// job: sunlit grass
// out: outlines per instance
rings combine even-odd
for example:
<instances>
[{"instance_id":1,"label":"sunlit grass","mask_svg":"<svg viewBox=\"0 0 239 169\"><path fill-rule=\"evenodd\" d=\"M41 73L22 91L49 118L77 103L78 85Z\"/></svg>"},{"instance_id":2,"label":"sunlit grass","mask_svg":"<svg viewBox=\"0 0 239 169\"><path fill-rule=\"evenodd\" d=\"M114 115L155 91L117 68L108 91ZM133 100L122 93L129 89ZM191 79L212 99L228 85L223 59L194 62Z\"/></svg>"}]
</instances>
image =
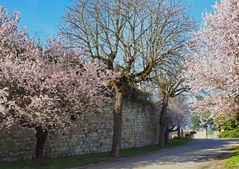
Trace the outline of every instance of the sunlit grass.
<instances>
[{"instance_id":1,"label":"sunlit grass","mask_svg":"<svg viewBox=\"0 0 239 169\"><path fill-rule=\"evenodd\" d=\"M232 156L227 159L226 160L225 169L238 169L239 167L239 146L237 147L236 148L236 149Z\"/></svg>"}]
</instances>

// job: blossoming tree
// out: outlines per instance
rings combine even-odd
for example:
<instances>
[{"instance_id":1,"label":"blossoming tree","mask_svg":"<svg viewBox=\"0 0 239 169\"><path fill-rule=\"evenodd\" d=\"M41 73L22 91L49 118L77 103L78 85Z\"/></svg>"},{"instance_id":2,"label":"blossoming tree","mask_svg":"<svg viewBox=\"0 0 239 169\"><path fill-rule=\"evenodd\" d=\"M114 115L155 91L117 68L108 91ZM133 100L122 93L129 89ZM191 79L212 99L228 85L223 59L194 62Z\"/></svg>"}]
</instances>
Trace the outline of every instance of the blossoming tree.
<instances>
[{"instance_id":1,"label":"blossoming tree","mask_svg":"<svg viewBox=\"0 0 239 169\"><path fill-rule=\"evenodd\" d=\"M48 47L42 48L38 47L33 41L29 39L26 32L17 28L19 20L19 14L15 12L11 18L4 7L0 7L0 94L0 128L8 128L16 124L21 126L35 129L37 141L35 157L40 161L43 159L43 151L47 136L49 130L56 130L63 129L72 125L78 116L83 113L87 113L90 109L102 105L107 98L101 87L107 86L107 78L114 76L112 73L100 70L97 63L84 60L81 53L71 50L66 50L59 41L53 39L49 41Z\"/></svg>"},{"instance_id":2,"label":"blossoming tree","mask_svg":"<svg viewBox=\"0 0 239 169\"><path fill-rule=\"evenodd\" d=\"M187 79L192 92L197 95L197 100L192 106L196 112L211 112L213 116L221 114L222 115L239 116L238 104L237 97L238 99L239 76L238 62L239 56L239 4L238 0L221 0L221 2L217 3L213 6L213 11L204 15L203 18L203 24L199 30L192 35L191 41L189 41L189 54L187 66L188 68L186 74Z\"/></svg>"},{"instance_id":3,"label":"blossoming tree","mask_svg":"<svg viewBox=\"0 0 239 169\"><path fill-rule=\"evenodd\" d=\"M169 106L166 113L164 121L165 125L166 123L165 138L165 143L167 144L170 131L171 132L178 131L178 137L180 137L180 134L181 128L185 127L188 123L189 125L189 121L191 118L191 112L186 102L186 97L182 95L180 95L169 99Z\"/></svg>"}]
</instances>

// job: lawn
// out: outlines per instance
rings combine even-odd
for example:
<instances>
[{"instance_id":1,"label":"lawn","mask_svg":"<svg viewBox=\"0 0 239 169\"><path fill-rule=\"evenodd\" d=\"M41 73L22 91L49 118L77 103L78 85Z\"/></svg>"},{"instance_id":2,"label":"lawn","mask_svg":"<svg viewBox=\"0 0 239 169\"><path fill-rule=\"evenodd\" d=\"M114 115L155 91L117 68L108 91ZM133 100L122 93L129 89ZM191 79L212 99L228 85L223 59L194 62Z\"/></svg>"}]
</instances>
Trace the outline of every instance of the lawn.
<instances>
[{"instance_id":1,"label":"lawn","mask_svg":"<svg viewBox=\"0 0 239 169\"><path fill-rule=\"evenodd\" d=\"M238 169L239 167L239 146L237 147L236 148L236 149L232 156L227 159L226 158L225 165L225 169Z\"/></svg>"},{"instance_id":2,"label":"lawn","mask_svg":"<svg viewBox=\"0 0 239 169\"><path fill-rule=\"evenodd\" d=\"M104 153L88 154L84 155L72 156L57 158L49 159L45 160L44 164L41 166L36 166L33 160L15 162L5 163L0 164L0 169L63 169L77 167L83 166L89 164L93 164L109 160L115 160L114 158L110 157L110 152L106 152ZM153 145L151 146L147 146L143 147L126 149L122 150L121 157L128 157L133 156L144 153L156 151L161 149L163 148L157 145ZM169 148L186 144L190 140L186 139L173 139L175 140L170 140L168 144L165 148Z\"/></svg>"}]
</instances>

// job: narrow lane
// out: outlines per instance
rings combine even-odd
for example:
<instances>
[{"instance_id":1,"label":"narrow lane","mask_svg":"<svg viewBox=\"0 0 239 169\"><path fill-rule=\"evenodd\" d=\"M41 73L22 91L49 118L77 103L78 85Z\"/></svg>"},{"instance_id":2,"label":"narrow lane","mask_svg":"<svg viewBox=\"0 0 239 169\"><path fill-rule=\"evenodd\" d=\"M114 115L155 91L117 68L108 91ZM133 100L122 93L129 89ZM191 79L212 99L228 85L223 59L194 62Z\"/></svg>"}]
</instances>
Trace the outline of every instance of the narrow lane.
<instances>
[{"instance_id":1,"label":"narrow lane","mask_svg":"<svg viewBox=\"0 0 239 169\"><path fill-rule=\"evenodd\" d=\"M210 168L211 162L218 159L219 157L222 158L224 157L226 153L229 153L229 148L236 145L239 145L239 139L214 139L210 140L194 140L187 144L186 145L175 148L164 149L156 152L146 154L128 158L127 159L123 159L109 163L102 164L97 166L89 166L84 168L91 169L203 169Z\"/></svg>"}]
</instances>

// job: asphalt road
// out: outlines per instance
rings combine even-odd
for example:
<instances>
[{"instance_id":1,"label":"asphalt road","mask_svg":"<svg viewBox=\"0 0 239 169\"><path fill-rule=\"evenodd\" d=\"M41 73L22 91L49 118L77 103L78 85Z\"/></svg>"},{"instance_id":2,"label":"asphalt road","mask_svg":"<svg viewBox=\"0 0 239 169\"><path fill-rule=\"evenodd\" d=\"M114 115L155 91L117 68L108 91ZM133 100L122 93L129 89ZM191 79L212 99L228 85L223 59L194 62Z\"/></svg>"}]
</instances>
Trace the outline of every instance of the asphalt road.
<instances>
[{"instance_id":1,"label":"asphalt road","mask_svg":"<svg viewBox=\"0 0 239 169\"><path fill-rule=\"evenodd\" d=\"M213 139L211 140L194 140L187 144L186 145L174 148L165 149L151 153L140 155L133 157L122 159L116 161L99 164L96 166L92 166L84 167L84 169L203 169L210 168L215 160L221 159L225 158L226 155L230 153L230 149L232 146L239 145L239 139Z\"/></svg>"}]
</instances>

